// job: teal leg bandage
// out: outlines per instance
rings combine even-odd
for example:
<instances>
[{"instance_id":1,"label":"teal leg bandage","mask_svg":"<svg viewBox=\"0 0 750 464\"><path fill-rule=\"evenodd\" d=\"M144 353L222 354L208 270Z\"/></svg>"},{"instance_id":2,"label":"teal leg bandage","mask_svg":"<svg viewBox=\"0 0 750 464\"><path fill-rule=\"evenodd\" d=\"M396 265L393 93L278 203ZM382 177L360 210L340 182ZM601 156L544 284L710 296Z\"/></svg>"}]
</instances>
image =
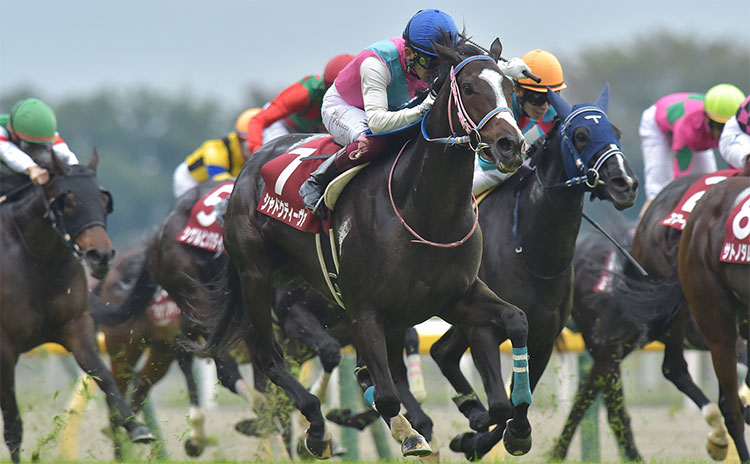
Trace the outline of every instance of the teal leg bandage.
<instances>
[{"instance_id":1,"label":"teal leg bandage","mask_svg":"<svg viewBox=\"0 0 750 464\"><path fill-rule=\"evenodd\" d=\"M366 405L372 409L375 409L374 400L374 386L370 386L365 390L364 394L363 394Z\"/></svg>"},{"instance_id":2,"label":"teal leg bandage","mask_svg":"<svg viewBox=\"0 0 750 464\"><path fill-rule=\"evenodd\" d=\"M523 403L532 404L532 394L530 388L528 362L528 357L527 347L515 348L512 349L513 355L513 390L511 394L511 400L515 407Z\"/></svg>"}]
</instances>

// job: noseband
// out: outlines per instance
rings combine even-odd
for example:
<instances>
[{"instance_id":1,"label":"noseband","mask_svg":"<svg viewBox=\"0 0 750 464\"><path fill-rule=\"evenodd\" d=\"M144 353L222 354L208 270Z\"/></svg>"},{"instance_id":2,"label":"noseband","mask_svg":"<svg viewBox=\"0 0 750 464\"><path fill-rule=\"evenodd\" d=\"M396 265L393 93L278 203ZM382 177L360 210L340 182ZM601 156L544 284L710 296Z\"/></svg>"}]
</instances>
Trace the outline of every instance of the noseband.
<instances>
[{"instance_id":1,"label":"noseband","mask_svg":"<svg viewBox=\"0 0 750 464\"><path fill-rule=\"evenodd\" d=\"M436 138L430 138L427 133L425 123L427 117L427 113L423 118L421 124L421 130L423 138L428 141L452 145L467 145L479 157L481 151L491 146L482 141L479 131L483 128L490 119L502 111L506 111L512 114L512 110L508 106L497 107L489 112L482 118L478 124L473 121L463 103L456 78L457 74L470 62L479 60L495 62L490 56L478 55L467 58L454 67L450 68L450 88L451 94L448 101L448 113L449 125L452 135L448 137ZM455 103L457 113L460 124L466 133L464 136L458 136L454 127L452 115L452 105ZM474 135L475 141L471 140Z\"/></svg>"}]
</instances>

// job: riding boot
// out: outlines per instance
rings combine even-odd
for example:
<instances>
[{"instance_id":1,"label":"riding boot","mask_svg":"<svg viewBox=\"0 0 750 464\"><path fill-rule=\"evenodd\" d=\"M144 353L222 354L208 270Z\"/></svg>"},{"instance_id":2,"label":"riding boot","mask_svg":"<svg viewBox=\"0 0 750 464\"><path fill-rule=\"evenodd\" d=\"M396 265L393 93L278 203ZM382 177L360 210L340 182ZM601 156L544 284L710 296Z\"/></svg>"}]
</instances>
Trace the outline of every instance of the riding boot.
<instances>
[{"instance_id":1,"label":"riding boot","mask_svg":"<svg viewBox=\"0 0 750 464\"><path fill-rule=\"evenodd\" d=\"M299 192L307 209L322 218L324 218L326 213L325 207L322 203L324 191L328 184L332 180L342 172L335 163L338 153L331 156L322 163L301 186ZM345 151L347 147L343 147L339 152Z\"/></svg>"}]
</instances>

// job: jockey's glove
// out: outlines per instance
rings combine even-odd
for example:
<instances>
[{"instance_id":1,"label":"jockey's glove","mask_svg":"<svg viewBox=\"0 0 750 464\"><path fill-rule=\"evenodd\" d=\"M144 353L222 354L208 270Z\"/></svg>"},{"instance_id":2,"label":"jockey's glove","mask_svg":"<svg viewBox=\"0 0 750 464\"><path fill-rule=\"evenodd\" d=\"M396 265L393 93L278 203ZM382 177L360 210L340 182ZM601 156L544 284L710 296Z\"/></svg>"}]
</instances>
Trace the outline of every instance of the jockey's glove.
<instances>
[{"instance_id":1,"label":"jockey's glove","mask_svg":"<svg viewBox=\"0 0 750 464\"><path fill-rule=\"evenodd\" d=\"M432 106L435 100L436 94L432 89L425 98L418 106L420 114L424 115Z\"/></svg>"},{"instance_id":2,"label":"jockey's glove","mask_svg":"<svg viewBox=\"0 0 750 464\"><path fill-rule=\"evenodd\" d=\"M503 73L507 76L516 79L520 79L527 77L522 73L525 71L531 73L531 70L521 58L515 57L507 61L498 60L498 65Z\"/></svg>"}]
</instances>

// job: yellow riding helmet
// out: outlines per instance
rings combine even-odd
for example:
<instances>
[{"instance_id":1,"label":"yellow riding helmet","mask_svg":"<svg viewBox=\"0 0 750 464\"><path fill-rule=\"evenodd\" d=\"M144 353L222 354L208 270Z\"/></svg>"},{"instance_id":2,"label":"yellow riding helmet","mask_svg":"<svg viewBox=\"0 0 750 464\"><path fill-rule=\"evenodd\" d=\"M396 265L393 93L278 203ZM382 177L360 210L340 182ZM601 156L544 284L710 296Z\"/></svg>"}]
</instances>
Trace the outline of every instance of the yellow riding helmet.
<instances>
[{"instance_id":1,"label":"yellow riding helmet","mask_svg":"<svg viewBox=\"0 0 750 464\"><path fill-rule=\"evenodd\" d=\"M533 74L542 80L538 83L529 78L522 78L517 81L521 87L537 92L547 93L547 85L554 91L558 91L566 88L567 86L564 81L562 68L558 60L552 53L541 49L537 49L527 53L521 57Z\"/></svg>"},{"instance_id":2,"label":"yellow riding helmet","mask_svg":"<svg viewBox=\"0 0 750 464\"><path fill-rule=\"evenodd\" d=\"M261 108L253 108L244 111L236 120L235 129L239 136L243 137L247 137L248 125L250 120L262 110Z\"/></svg>"},{"instance_id":3,"label":"yellow riding helmet","mask_svg":"<svg viewBox=\"0 0 750 464\"><path fill-rule=\"evenodd\" d=\"M704 105L704 111L710 119L718 123L726 123L737 111L745 96L742 90L731 84L723 83L713 87L705 94Z\"/></svg>"}]
</instances>

